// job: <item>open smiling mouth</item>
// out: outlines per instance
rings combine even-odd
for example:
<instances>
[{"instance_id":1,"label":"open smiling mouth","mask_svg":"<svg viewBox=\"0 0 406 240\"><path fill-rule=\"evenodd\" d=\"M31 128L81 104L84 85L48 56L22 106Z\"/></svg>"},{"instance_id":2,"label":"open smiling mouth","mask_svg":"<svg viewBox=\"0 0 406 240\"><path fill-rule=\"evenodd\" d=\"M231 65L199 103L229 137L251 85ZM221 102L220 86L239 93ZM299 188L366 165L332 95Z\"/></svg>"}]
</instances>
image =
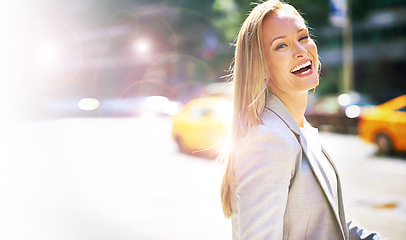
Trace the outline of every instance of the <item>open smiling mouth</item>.
<instances>
[{"instance_id":1,"label":"open smiling mouth","mask_svg":"<svg viewBox=\"0 0 406 240\"><path fill-rule=\"evenodd\" d=\"M302 64L297 66L291 70L291 73L298 76L306 76L312 72L312 66L311 61L308 61Z\"/></svg>"}]
</instances>

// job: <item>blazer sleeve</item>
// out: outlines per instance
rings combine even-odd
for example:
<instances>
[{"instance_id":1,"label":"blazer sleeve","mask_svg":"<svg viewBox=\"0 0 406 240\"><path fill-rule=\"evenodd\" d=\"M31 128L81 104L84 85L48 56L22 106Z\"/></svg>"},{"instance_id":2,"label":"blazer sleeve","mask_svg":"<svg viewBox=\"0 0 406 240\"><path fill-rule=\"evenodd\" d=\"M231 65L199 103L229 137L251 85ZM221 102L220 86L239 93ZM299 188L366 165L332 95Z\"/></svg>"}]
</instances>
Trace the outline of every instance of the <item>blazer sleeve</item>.
<instances>
[{"instance_id":1,"label":"blazer sleeve","mask_svg":"<svg viewBox=\"0 0 406 240\"><path fill-rule=\"evenodd\" d=\"M361 227L356 223L352 221L351 221L347 223L347 224L349 232L349 236L350 240L389 240L386 238L381 238L378 234L374 232L370 232L365 229Z\"/></svg>"},{"instance_id":2,"label":"blazer sleeve","mask_svg":"<svg viewBox=\"0 0 406 240\"><path fill-rule=\"evenodd\" d=\"M285 131L271 129L281 129L276 126L270 128L263 125L259 125L255 132L249 135L238 151L237 157L234 168L236 178L237 212L239 237L245 240L254 239L258 240L263 239L283 239L283 231L284 215L287 203L289 187L295 172L295 166L300 156L300 147L294 134L289 129L284 126Z\"/></svg>"}]
</instances>

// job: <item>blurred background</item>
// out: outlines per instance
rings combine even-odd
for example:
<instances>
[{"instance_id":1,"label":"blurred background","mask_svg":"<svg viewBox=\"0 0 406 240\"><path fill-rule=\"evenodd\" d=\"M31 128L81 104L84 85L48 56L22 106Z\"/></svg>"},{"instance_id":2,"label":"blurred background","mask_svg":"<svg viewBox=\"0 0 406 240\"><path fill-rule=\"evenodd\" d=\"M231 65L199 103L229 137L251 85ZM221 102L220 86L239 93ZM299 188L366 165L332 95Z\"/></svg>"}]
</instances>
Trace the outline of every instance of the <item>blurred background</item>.
<instances>
[{"instance_id":1,"label":"blurred background","mask_svg":"<svg viewBox=\"0 0 406 240\"><path fill-rule=\"evenodd\" d=\"M6 239L231 239L231 225L222 215L219 194L222 166L214 160L219 148L225 147L223 138L229 126L230 109L225 96L225 77L233 56L233 40L247 13L254 6L249 0L91 0L81 1L35 0L0 2L0 177L0 236ZM335 0L289 0L306 18L318 47L322 68L320 84L310 100L306 115L309 122L320 129L321 141L336 163L341 174L348 217L392 239L406 239L406 119L405 98L396 98L406 94L406 0L345 1Z\"/></svg>"}]
</instances>

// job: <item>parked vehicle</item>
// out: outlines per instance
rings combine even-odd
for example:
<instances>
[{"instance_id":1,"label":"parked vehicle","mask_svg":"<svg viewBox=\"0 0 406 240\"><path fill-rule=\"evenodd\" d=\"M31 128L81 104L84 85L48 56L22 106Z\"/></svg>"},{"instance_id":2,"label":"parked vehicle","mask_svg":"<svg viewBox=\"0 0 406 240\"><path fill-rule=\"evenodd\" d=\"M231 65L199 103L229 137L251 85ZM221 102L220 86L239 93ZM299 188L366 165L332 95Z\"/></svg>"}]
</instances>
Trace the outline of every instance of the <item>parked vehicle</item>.
<instances>
[{"instance_id":1,"label":"parked vehicle","mask_svg":"<svg viewBox=\"0 0 406 240\"><path fill-rule=\"evenodd\" d=\"M389 154L395 152L406 152L406 95L402 95L378 106L367 110L362 114L358 130L359 137L365 141L375 143L378 148L378 152L382 154Z\"/></svg>"},{"instance_id":2,"label":"parked vehicle","mask_svg":"<svg viewBox=\"0 0 406 240\"><path fill-rule=\"evenodd\" d=\"M215 153L216 154L224 147L225 137L230 126L232 114L232 105L230 100L224 97L213 96L194 99L186 104L180 112L173 117L172 135L178 146L181 152L192 153L211 154Z\"/></svg>"},{"instance_id":3,"label":"parked vehicle","mask_svg":"<svg viewBox=\"0 0 406 240\"><path fill-rule=\"evenodd\" d=\"M375 106L374 102L366 96L358 93L352 92L354 93L336 94L330 94L321 96L310 100L305 113L306 118L311 125L318 128L328 128L339 132L356 133L360 114L366 109Z\"/></svg>"}]
</instances>

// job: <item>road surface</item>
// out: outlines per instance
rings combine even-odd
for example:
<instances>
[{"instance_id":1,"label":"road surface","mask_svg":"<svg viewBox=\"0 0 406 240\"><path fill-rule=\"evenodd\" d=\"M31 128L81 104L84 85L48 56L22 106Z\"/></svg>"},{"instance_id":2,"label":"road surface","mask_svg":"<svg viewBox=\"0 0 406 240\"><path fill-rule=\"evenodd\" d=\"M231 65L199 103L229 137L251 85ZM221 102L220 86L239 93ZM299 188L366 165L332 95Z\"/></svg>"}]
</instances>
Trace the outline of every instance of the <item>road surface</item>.
<instances>
[{"instance_id":1,"label":"road surface","mask_svg":"<svg viewBox=\"0 0 406 240\"><path fill-rule=\"evenodd\" d=\"M223 218L219 197L220 183L222 175L222 166L214 161L180 153L170 136L170 118L145 117L141 118L71 118L24 122L10 122L1 126L0 150L0 238L11 240L39 239L44 240L64 239L69 240L139 240L170 239L183 240L231 240L231 222ZM342 178L347 215L369 229L375 230L392 239L406 239L406 160L402 156L387 158L374 156L375 146L361 142L356 136L341 135L321 132L321 141L336 163Z\"/></svg>"}]
</instances>

